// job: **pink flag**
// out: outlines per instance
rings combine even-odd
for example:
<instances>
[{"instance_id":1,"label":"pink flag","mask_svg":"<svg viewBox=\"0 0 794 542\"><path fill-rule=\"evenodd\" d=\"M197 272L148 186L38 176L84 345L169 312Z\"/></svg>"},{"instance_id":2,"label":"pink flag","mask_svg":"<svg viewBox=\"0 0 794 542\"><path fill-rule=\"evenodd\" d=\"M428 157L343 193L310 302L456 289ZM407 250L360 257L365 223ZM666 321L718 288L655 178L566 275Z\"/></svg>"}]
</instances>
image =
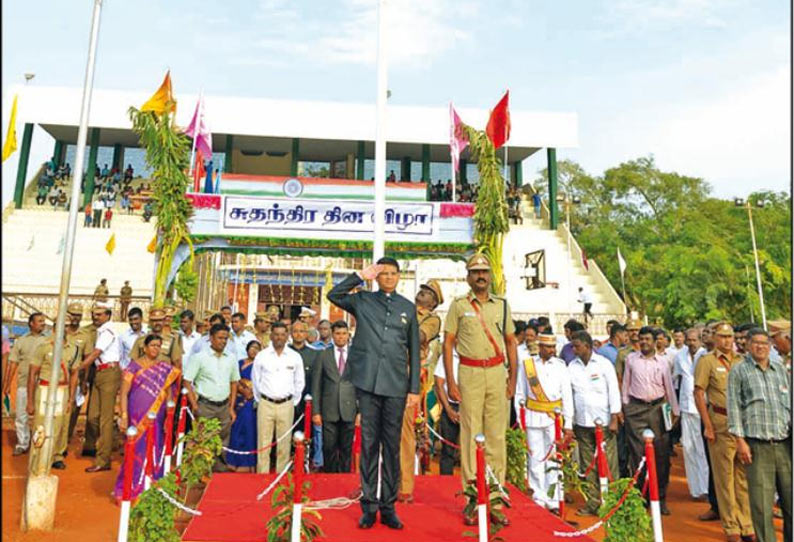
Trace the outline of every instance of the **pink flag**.
<instances>
[{"instance_id":1,"label":"pink flag","mask_svg":"<svg viewBox=\"0 0 794 542\"><path fill-rule=\"evenodd\" d=\"M452 164L455 172L459 171L459 166L460 156L463 151L468 145L468 140L463 128L463 124L451 103L450 104L450 149Z\"/></svg>"},{"instance_id":2,"label":"pink flag","mask_svg":"<svg viewBox=\"0 0 794 542\"><path fill-rule=\"evenodd\" d=\"M204 115L204 104L203 95L198 100L194 114L190 123L184 133L195 140L195 148L202 153L210 160L212 156L212 137L205 120Z\"/></svg>"}]
</instances>

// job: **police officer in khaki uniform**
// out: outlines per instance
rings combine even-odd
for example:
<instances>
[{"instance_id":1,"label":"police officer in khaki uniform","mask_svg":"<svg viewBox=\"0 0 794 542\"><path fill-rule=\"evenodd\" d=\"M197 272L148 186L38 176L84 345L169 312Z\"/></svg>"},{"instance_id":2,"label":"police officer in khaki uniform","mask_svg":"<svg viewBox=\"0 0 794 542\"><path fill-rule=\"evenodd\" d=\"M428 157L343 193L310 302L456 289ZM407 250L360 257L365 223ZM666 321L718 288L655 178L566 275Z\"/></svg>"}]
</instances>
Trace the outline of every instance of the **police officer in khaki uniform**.
<instances>
[{"instance_id":1,"label":"police officer in khaki uniform","mask_svg":"<svg viewBox=\"0 0 794 542\"><path fill-rule=\"evenodd\" d=\"M420 384L421 404L426 406L426 395L432 385L428 372L428 358L430 342L436 339L439 335L441 327L441 318L434 312L435 308L443 302L443 297L440 285L437 280L433 279L421 285L415 299L415 304L417 308L417 320L419 324L420 356L421 371ZM415 425L417 416L422 414L421 406L416 409L405 408L401 433L400 452L400 486L398 496L398 502L413 502L413 497L416 445L416 429Z\"/></svg>"},{"instance_id":2,"label":"police officer in khaki uniform","mask_svg":"<svg viewBox=\"0 0 794 542\"><path fill-rule=\"evenodd\" d=\"M265 311L255 312L254 329L253 331L256 338L261 344L263 349L270 345L270 326L271 322L270 315Z\"/></svg>"},{"instance_id":3,"label":"police officer in khaki uniform","mask_svg":"<svg viewBox=\"0 0 794 542\"><path fill-rule=\"evenodd\" d=\"M131 301L132 289L129 284L129 281L125 281L120 291L120 316L121 320L127 320L127 313L129 305Z\"/></svg>"},{"instance_id":4,"label":"police officer in khaki uniform","mask_svg":"<svg viewBox=\"0 0 794 542\"><path fill-rule=\"evenodd\" d=\"M626 329L629 335L629 343L620 349L619 349L615 364L615 369L619 384L621 387L625 369L625 362L627 357L630 353L639 351L639 331L643 326L642 321L638 319L629 319L626 325Z\"/></svg>"},{"instance_id":5,"label":"police officer in khaki uniform","mask_svg":"<svg viewBox=\"0 0 794 542\"><path fill-rule=\"evenodd\" d=\"M181 336L172 332L170 326L167 328L163 325L167 318L167 311L159 308L152 308L149 312L149 320L150 334L158 336L162 338L162 346L157 360L171 363L173 366L181 369L183 352ZM144 355L143 351L145 335L137 339L133 345L130 354L131 360L136 360L140 358Z\"/></svg>"},{"instance_id":6,"label":"police officer in khaki uniform","mask_svg":"<svg viewBox=\"0 0 794 542\"><path fill-rule=\"evenodd\" d=\"M742 537L747 538L754 536L745 470L738 457L735 438L728 432L726 402L728 375L733 366L741 362L743 357L733 351L734 331L730 324L722 322L717 325L713 335L715 346L714 350L702 356L698 361L695 368L695 403L704 425L704 435L707 441L720 517L728 542L738 542Z\"/></svg>"},{"instance_id":7,"label":"police officer in khaki uniform","mask_svg":"<svg viewBox=\"0 0 794 542\"><path fill-rule=\"evenodd\" d=\"M77 350L78 360L82 361L87 354L93 349L93 345L95 341L96 327L93 323L88 326L80 327L83 311L82 305L78 303L70 303L67 308L67 317L66 334ZM76 425L77 419L85 402L78 408L75 402L75 393L70 394L71 400L67 437L67 443L72 439ZM84 369L78 372L75 382L76 386L81 386L83 395L87 400L87 386L86 382L87 378L87 373ZM62 454L66 455L66 449L64 449Z\"/></svg>"},{"instance_id":8,"label":"police officer in khaki uniform","mask_svg":"<svg viewBox=\"0 0 794 542\"><path fill-rule=\"evenodd\" d=\"M471 288L468 295L456 298L450 305L445 324L444 359L449 399L460 402L460 421L461 471L464 485L476 478L475 435L482 432L485 436L486 460L500 482L504 483L506 464L506 431L509 401L515 393L517 372L517 350L512 315L507 301L491 294L491 267L488 258L482 254L474 254L467 262L467 281ZM455 381L453 370L453 349L457 350L460 360L458 377L459 383ZM476 517L465 517L466 524L476 523ZM502 523L509 524L505 517Z\"/></svg>"},{"instance_id":9,"label":"police officer in khaki uniform","mask_svg":"<svg viewBox=\"0 0 794 542\"><path fill-rule=\"evenodd\" d=\"M77 385L76 368L82 360L79 349L66 328L57 386L55 414L52 427L53 443L52 450L53 454L51 466L56 469L65 469L66 465L63 461L68 442L68 415ZM29 416L33 416L33 431L37 432L39 427L43 427L46 405L45 401L49 392L49 386L56 385L51 379L55 339L52 337L39 345L30 363L27 385L28 392L26 409ZM32 442L30 465L32 470L36 470L41 460L41 443Z\"/></svg>"}]
</instances>

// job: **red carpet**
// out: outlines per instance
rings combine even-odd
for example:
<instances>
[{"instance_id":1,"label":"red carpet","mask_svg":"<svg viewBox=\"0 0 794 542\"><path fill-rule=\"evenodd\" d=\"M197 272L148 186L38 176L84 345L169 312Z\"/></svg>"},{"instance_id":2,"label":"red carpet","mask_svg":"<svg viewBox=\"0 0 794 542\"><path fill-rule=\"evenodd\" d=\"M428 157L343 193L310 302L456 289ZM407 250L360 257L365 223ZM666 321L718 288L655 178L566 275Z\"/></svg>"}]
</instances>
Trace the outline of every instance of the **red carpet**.
<instances>
[{"instance_id":1,"label":"red carpet","mask_svg":"<svg viewBox=\"0 0 794 542\"><path fill-rule=\"evenodd\" d=\"M401 531L394 531L378 523L370 530L357 529L357 522L361 512L358 503L344 510L321 510L323 518L320 524L325 536L317 541L352 542L428 541L439 542L467 540L461 535L466 530L476 532L476 527L466 527L462 522L463 497L454 495L460 488L460 479L456 476L434 476L417 476L413 504L397 504L397 512L406 527ZM264 542L267 538L265 525L270 515L270 494L261 501L256 501L256 496L274 479L274 475L224 473L213 475L199 504L203 515L194 517L188 525L182 537L185 542ZM564 540L578 542L593 542L590 537L558 538L552 534L554 530L574 530L511 487L512 508L506 512L512 524L499 533L506 542L560 542ZM315 500L346 496L359 487L359 474L316 474L309 477L313 484L309 495Z\"/></svg>"}]
</instances>

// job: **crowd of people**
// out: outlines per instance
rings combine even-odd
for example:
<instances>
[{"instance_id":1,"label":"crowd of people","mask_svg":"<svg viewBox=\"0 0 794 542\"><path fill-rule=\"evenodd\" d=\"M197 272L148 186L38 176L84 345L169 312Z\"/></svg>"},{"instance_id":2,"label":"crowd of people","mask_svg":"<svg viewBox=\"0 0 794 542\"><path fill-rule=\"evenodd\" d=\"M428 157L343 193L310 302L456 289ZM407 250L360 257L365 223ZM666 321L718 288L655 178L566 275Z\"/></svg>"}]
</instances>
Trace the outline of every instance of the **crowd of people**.
<instances>
[{"instance_id":1,"label":"crowd of people","mask_svg":"<svg viewBox=\"0 0 794 542\"><path fill-rule=\"evenodd\" d=\"M81 327L82 306L69 304L62 381L67 406L56 416L54 468L65 468L66 449L83 401L89 400L82 455L96 457L88 472L108 471L122 429L143 424L149 412L155 412L161 435L168 398L177 400L184 385L194 417L218 419L226 452L217 459L215 471L264 472L284 470L290 458L291 440L283 437L298 429L307 393L313 397L311 468L329 473L351 471L355 428L361 426L362 528L371 527L379 511L382 523L401 529L393 503L413 501L414 462L423 440L416 424L420 413L428 418L427 393L432 389L441 408L437 426L441 437L440 474L453 475L458 446L462 484L475 478L475 434L484 433L487 461L500 483L506 480L506 431L524 408L529 485L536 504L557 513L561 495L548 492L557 477L547 469L548 449L576 442L579 465L588 465L596 452L596 426L602 426L608 468L614 477L632 476L644 458L644 430L653 430L661 514L669 514L666 498L674 442L680 441L691 498L711 503L701 521L721 519L727 540L774 541L773 506L777 501L788 534L791 528L791 323L774 323L769 333L756 325L711 321L671 332L630 318L625 324L610 320L605 341L596 340L579 320L564 324L564 340L557 338L547 317L515 322L506 300L490 294L490 261L479 253L466 262L470 293L452 300L444 320L435 312L444 297L437 281L423 283L412 302L395 293L400 265L388 258L347 278L328 293L329 300L355 317L355 334L344 320L329 323L307 307L293 323L276 305L256 314L250 327L247 315L226 306L197 320L189 309L176 315L174 307L151 309L145 329L141 309L122 307L130 328L118 335L111 327L106 283L95 295L91 325ZM3 381L6 394L15 373L19 383L16 400L17 455L30 447L29 416L37 428L41 421L40 397L48 384L54 340L43 335L45 317L35 313L29 320L30 332L13 343ZM587 500L576 514L595 517L601 502L595 469L588 472ZM380 498L375 492L378 449L382 449L383 484ZM563 414L564 440L555 443L554 411ZM491 511L496 521L509 525L508 517L497 506ZM358 290L364 280L376 280L379 291ZM141 473L143 455L136 454L136 473ZM465 515L464 522L474 525L476 518Z\"/></svg>"}]
</instances>

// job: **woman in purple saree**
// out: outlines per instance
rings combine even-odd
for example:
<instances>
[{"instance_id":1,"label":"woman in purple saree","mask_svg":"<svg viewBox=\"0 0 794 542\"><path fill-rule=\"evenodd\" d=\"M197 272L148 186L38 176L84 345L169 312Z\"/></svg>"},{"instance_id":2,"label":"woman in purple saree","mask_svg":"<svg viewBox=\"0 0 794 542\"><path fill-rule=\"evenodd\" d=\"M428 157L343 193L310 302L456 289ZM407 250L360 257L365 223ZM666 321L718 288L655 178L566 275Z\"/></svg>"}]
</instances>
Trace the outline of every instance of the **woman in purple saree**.
<instances>
[{"instance_id":1,"label":"woman in purple saree","mask_svg":"<svg viewBox=\"0 0 794 542\"><path fill-rule=\"evenodd\" d=\"M150 411L156 414L154 431L155 435L154 448L155 461L159 463L165 442L164 437L164 429L168 399L176 400L181 371L169 363L157 360L163 340L157 335L148 335L144 340L144 356L137 360L133 360L122 373L121 396L121 412L120 429L124 435L128 426L135 426L138 431L135 442L135 458L133 463L132 498L136 498L144 489L142 472L146 450L146 438L147 416ZM114 495L118 501L122 497L126 462L122 462L122 466L115 485ZM158 464L153 472L156 479L162 476L162 465Z\"/></svg>"}]
</instances>

